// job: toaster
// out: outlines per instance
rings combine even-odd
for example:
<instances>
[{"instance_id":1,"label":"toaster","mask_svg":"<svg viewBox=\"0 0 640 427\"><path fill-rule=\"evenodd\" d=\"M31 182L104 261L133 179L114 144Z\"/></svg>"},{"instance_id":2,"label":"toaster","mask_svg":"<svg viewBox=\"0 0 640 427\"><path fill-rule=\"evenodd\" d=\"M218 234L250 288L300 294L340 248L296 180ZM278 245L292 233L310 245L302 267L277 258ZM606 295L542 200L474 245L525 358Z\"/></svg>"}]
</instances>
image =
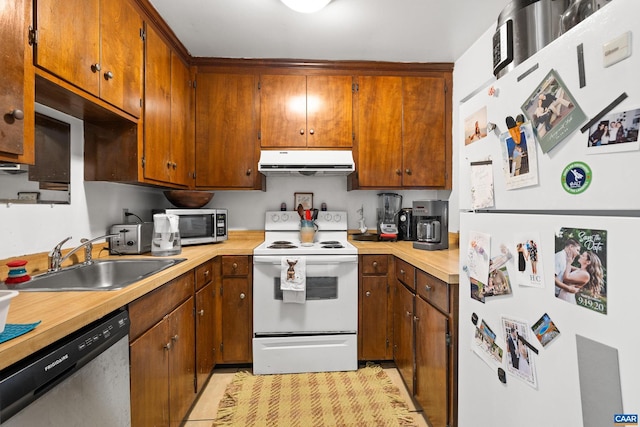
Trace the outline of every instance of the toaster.
<instances>
[{"instance_id":1,"label":"toaster","mask_svg":"<svg viewBox=\"0 0 640 427\"><path fill-rule=\"evenodd\" d=\"M113 255L136 254L142 254L151 251L151 245L153 230L153 222L145 222L141 223L119 224L110 226L110 234L118 234L118 237L113 237L109 238L109 252Z\"/></svg>"}]
</instances>

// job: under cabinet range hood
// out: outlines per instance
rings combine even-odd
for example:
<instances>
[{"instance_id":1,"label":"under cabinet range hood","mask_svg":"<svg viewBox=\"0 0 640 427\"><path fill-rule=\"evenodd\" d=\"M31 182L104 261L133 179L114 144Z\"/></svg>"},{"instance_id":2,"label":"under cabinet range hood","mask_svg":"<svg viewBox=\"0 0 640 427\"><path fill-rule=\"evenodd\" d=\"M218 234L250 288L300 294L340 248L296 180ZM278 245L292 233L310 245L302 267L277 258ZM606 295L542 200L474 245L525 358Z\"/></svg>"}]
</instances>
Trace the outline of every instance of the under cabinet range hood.
<instances>
[{"instance_id":1,"label":"under cabinet range hood","mask_svg":"<svg viewBox=\"0 0 640 427\"><path fill-rule=\"evenodd\" d=\"M288 151L272 150L262 150L258 166L258 171L267 176L288 176L292 175L303 176L345 176L355 172L355 165L351 150L292 150Z\"/></svg>"}]
</instances>

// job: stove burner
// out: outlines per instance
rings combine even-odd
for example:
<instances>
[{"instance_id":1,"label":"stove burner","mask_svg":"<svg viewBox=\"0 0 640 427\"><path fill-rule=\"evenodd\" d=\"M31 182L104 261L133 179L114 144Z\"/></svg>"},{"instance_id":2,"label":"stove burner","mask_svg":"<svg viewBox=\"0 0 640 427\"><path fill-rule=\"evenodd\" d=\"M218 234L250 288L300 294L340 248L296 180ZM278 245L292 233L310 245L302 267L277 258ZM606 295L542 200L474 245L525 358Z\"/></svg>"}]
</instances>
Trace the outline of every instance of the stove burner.
<instances>
[{"instance_id":1,"label":"stove burner","mask_svg":"<svg viewBox=\"0 0 640 427\"><path fill-rule=\"evenodd\" d=\"M321 242L322 248L332 249L336 248L334 249L344 248L344 247L341 243L337 242Z\"/></svg>"},{"instance_id":2,"label":"stove burner","mask_svg":"<svg viewBox=\"0 0 640 427\"><path fill-rule=\"evenodd\" d=\"M340 245L342 244L338 241L333 240L331 241L324 241L320 242L320 245Z\"/></svg>"},{"instance_id":3,"label":"stove burner","mask_svg":"<svg viewBox=\"0 0 640 427\"><path fill-rule=\"evenodd\" d=\"M267 248L272 249L291 249L298 248L292 242L286 241L273 241L271 245L267 246Z\"/></svg>"}]
</instances>

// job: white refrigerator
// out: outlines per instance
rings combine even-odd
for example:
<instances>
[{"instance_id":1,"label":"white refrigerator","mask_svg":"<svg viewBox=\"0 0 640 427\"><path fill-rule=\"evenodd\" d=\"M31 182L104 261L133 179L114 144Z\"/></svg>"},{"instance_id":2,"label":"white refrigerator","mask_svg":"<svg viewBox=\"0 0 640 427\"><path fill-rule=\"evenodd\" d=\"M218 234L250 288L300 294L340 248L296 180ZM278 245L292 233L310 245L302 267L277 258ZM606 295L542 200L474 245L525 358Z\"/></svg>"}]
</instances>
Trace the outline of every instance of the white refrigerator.
<instances>
[{"instance_id":1,"label":"white refrigerator","mask_svg":"<svg viewBox=\"0 0 640 427\"><path fill-rule=\"evenodd\" d=\"M640 1L616 0L603 7L498 80L492 81L458 105L460 138L459 154L460 248L458 397L459 427L593 426L604 427L635 421L640 410L640 227L640 146L637 138L640 119L640 56L631 46L640 36ZM479 72L471 67L462 74Z\"/></svg>"}]
</instances>

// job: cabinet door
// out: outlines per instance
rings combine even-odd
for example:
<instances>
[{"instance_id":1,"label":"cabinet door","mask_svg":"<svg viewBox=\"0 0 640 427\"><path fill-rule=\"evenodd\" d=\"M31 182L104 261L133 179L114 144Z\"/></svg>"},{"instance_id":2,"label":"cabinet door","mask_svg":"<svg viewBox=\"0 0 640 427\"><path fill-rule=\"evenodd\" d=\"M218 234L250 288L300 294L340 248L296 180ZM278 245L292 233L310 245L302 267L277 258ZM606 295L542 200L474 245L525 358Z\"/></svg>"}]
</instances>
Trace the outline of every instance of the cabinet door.
<instances>
[{"instance_id":1,"label":"cabinet door","mask_svg":"<svg viewBox=\"0 0 640 427\"><path fill-rule=\"evenodd\" d=\"M23 0L4 1L0 10L0 41L0 59L0 72L2 76L0 80L0 106L3 116L0 122L0 160L6 160L16 162L33 163L33 133L25 132L29 125L33 125L33 74L32 70L25 72L27 43L26 38L28 24L25 17L26 8L31 6L29 1L26 6ZM24 90L30 86L26 93Z\"/></svg>"},{"instance_id":2,"label":"cabinet door","mask_svg":"<svg viewBox=\"0 0 640 427\"><path fill-rule=\"evenodd\" d=\"M359 187L401 187L402 183L402 77L374 76L359 76L358 81L358 87L357 152L356 168Z\"/></svg>"},{"instance_id":3,"label":"cabinet door","mask_svg":"<svg viewBox=\"0 0 640 427\"><path fill-rule=\"evenodd\" d=\"M445 124L445 83L444 78L436 77L403 77L403 84L403 141L402 160L403 168L402 187L444 187L446 183L446 160L445 149L447 142Z\"/></svg>"},{"instance_id":4,"label":"cabinet door","mask_svg":"<svg viewBox=\"0 0 640 427\"><path fill-rule=\"evenodd\" d=\"M255 75L199 73L196 91L196 187L252 188L258 174L256 154L257 136L257 116L255 104L256 96L257 79Z\"/></svg>"},{"instance_id":5,"label":"cabinet door","mask_svg":"<svg viewBox=\"0 0 640 427\"><path fill-rule=\"evenodd\" d=\"M169 337L169 320L162 320L130 344L130 390L132 426L138 427L143 426L169 426L169 378L168 363L170 355L171 343Z\"/></svg>"},{"instance_id":6,"label":"cabinet door","mask_svg":"<svg viewBox=\"0 0 640 427\"><path fill-rule=\"evenodd\" d=\"M194 300L192 296L168 316L170 337L172 347L170 352L169 367L170 422L172 426L180 425L195 398L195 390L194 386L195 376L195 342L194 319Z\"/></svg>"},{"instance_id":7,"label":"cabinet door","mask_svg":"<svg viewBox=\"0 0 640 427\"><path fill-rule=\"evenodd\" d=\"M109 1L101 1L100 8L101 59L100 82L100 97L110 103L139 118L141 109L144 46L141 34L143 24L142 19L129 0L111 0ZM83 44L83 38L75 40L77 44Z\"/></svg>"},{"instance_id":8,"label":"cabinet door","mask_svg":"<svg viewBox=\"0 0 640 427\"><path fill-rule=\"evenodd\" d=\"M414 294L408 290L405 286L396 281L396 288L394 316L394 360L399 371L405 382L410 393L413 393L414 387L414 326L413 315L414 317Z\"/></svg>"},{"instance_id":9,"label":"cabinet door","mask_svg":"<svg viewBox=\"0 0 640 427\"><path fill-rule=\"evenodd\" d=\"M38 40L35 50L35 64L43 68L65 80L82 88L95 96L99 96L99 74L95 66L100 63L100 0L65 0L64 5L58 0L36 0L36 15L34 20L37 24Z\"/></svg>"},{"instance_id":10,"label":"cabinet door","mask_svg":"<svg viewBox=\"0 0 640 427\"><path fill-rule=\"evenodd\" d=\"M215 364L215 283L209 283L196 293L196 392L200 392Z\"/></svg>"},{"instance_id":11,"label":"cabinet door","mask_svg":"<svg viewBox=\"0 0 640 427\"><path fill-rule=\"evenodd\" d=\"M262 148L286 147L305 147L307 137L306 114L306 76L300 75L261 75L260 80L260 114L261 144Z\"/></svg>"},{"instance_id":12,"label":"cabinet door","mask_svg":"<svg viewBox=\"0 0 640 427\"><path fill-rule=\"evenodd\" d=\"M170 136L171 158L172 165L170 183L189 186L192 182L194 146L193 131L193 118L191 108L192 87L189 67L183 63L177 54L171 51L171 97L170 116L171 132Z\"/></svg>"},{"instance_id":13,"label":"cabinet door","mask_svg":"<svg viewBox=\"0 0 640 427\"><path fill-rule=\"evenodd\" d=\"M353 124L353 92L352 87L354 79L350 76L307 76L307 87L306 98L307 114L306 139L307 147L320 148L344 148L352 146Z\"/></svg>"},{"instance_id":14,"label":"cabinet door","mask_svg":"<svg viewBox=\"0 0 640 427\"><path fill-rule=\"evenodd\" d=\"M222 342L222 347L220 353L222 363L247 363L252 361L252 319L251 314L252 310L251 283L247 277L224 277L223 281L222 304L222 326L220 331Z\"/></svg>"},{"instance_id":15,"label":"cabinet door","mask_svg":"<svg viewBox=\"0 0 640 427\"><path fill-rule=\"evenodd\" d=\"M144 133L144 156L145 160L144 175L146 179L164 182L170 182L171 172L173 165L171 155L171 52L169 47L151 26L146 27L145 88Z\"/></svg>"},{"instance_id":16,"label":"cabinet door","mask_svg":"<svg viewBox=\"0 0 640 427\"><path fill-rule=\"evenodd\" d=\"M449 391L449 348L447 344L448 318L428 303L420 298L416 298L416 382L414 394L416 400L422 407L432 427L444 427L450 425L448 418L450 401L448 401Z\"/></svg>"},{"instance_id":17,"label":"cabinet door","mask_svg":"<svg viewBox=\"0 0 640 427\"><path fill-rule=\"evenodd\" d=\"M387 331L388 318L387 313L387 305L388 297L386 276L363 276L360 291L360 322L358 336L360 344L359 360L383 360L387 359L387 350L388 346Z\"/></svg>"}]
</instances>

